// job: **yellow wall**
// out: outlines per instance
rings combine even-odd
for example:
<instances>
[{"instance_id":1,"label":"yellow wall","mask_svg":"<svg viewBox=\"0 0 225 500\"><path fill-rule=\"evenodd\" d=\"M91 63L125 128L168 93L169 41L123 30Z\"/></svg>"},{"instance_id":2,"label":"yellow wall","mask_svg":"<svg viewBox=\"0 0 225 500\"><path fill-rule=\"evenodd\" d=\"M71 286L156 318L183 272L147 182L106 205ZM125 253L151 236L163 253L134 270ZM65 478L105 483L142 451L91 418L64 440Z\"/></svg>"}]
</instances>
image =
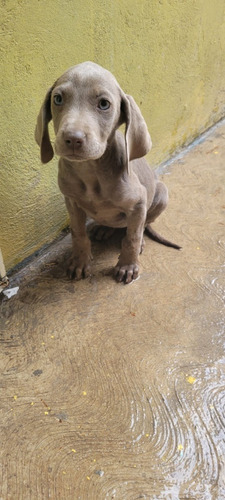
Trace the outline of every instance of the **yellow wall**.
<instances>
[{"instance_id":1,"label":"yellow wall","mask_svg":"<svg viewBox=\"0 0 225 500\"><path fill-rule=\"evenodd\" d=\"M3 122L1 126L0 225L0 246L8 269L52 239L65 224L66 214L64 203L57 186L57 159L44 166L40 164L38 147L34 144L33 133L37 114L47 87L68 67L84 60L93 60L112 71L125 91L133 95L140 106L148 124L153 140L153 149L148 158L154 165L166 159L180 146L190 141L201 132L223 116L225 112L225 0L2 0L0 16L2 28L1 41L1 109Z\"/></svg>"}]
</instances>

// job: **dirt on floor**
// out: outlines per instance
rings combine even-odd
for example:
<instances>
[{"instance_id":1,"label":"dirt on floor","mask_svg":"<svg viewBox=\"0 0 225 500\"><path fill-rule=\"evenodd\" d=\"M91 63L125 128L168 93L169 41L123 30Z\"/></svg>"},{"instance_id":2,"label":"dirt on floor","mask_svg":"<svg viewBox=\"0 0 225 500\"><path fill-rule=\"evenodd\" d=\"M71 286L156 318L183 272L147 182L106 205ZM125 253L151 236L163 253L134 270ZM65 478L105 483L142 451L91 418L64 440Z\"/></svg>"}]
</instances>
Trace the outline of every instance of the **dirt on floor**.
<instances>
[{"instance_id":1,"label":"dirt on floor","mask_svg":"<svg viewBox=\"0 0 225 500\"><path fill-rule=\"evenodd\" d=\"M70 249L70 234L58 241L23 269L11 276L9 288L19 286L18 294L9 299L1 294L1 347L0 356L1 378L0 405L1 449L0 500L103 500L107 499L128 500L144 499L157 500L225 500L225 427L224 284L225 256L224 246L225 226L225 124L222 123L186 154L161 170L163 179L169 188L170 204L153 226L167 238L181 245L181 251L164 247L146 238L145 251L140 257L142 277L130 285L117 284L112 278L112 270L117 261L120 243L119 237L93 244L93 273L91 278L77 282L68 281L65 271L65 261Z\"/></svg>"}]
</instances>

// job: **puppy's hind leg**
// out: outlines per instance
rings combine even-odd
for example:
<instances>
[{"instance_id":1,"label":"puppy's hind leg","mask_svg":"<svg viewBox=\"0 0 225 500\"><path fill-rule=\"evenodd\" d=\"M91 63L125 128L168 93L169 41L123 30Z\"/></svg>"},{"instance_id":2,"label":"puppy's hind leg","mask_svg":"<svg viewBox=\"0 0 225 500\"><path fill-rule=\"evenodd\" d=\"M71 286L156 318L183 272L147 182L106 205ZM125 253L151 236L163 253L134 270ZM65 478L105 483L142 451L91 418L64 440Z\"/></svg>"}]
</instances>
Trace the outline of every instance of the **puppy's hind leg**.
<instances>
[{"instance_id":1,"label":"puppy's hind leg","mask_svg":"<svg viewBox=\"0 0 225 500\"><path fill-rule=\"evenodd\" d=\"M147 213L146 222L148 224L154 222L157 217L166 209L168 202L169 199L168 194L168 190L164 183L160 181L158 181L156 185L156 188L154 198L152 203Z\"/></svg>"},{"instance_id":2,"label":"puppy's hind leg","mask_svg":"<svg viewBox=\"0 0 225 500\"><path fill-rule=\"evenodd\" d=\"M168 202L168 192L167 188L163 182L158 181L156 186L156 190L154 198L152 204L147 213L145 229L146 234L153 240L157 242L176 249L180 250L181 248L180 246L169 241L164 238L151 228L151 223L166 209Z\"/></svg>"}]
</instances>

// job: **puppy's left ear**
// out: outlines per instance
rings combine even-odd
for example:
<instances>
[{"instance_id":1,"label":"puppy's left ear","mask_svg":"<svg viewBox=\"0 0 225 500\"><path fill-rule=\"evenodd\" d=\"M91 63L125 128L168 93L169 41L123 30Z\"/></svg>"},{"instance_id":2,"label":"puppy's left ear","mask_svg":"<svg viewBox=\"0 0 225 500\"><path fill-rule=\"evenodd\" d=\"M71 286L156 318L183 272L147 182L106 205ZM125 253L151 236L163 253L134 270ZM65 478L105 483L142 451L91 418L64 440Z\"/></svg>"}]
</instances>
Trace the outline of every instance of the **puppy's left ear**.
<instances>
[{"instance_id":1,"label":"puppy's left ear","mask_svg":"<svg viewBox=\"0 0 225 500\"><path fill-rule=\"evenodd\" d=\"M148 131L146 123L143 117L139 108L134 100L132 96L123 93L121 103L121 121L126 124L125 135L126 150L127 160L127 170L129 173L129 161L145 156L151 149L152 143L150 135Z\"/></svg>"},{"instance_id":2,"label":"puppy's left ear","mask_svg":"<svg viewBox=\"0 0 225 500\"><path fill-rule=\"evenodd\" d=\"M48 123L52 120L51 107L51 94L54 87L51 87L48 91L45 97L44 101L37 118L37 122L35 130L35 139L40 148L41 155L41 159L42 163L47 163L53 158L54 152L50 140L48 128Z\"/></svg>"}]
</instances>

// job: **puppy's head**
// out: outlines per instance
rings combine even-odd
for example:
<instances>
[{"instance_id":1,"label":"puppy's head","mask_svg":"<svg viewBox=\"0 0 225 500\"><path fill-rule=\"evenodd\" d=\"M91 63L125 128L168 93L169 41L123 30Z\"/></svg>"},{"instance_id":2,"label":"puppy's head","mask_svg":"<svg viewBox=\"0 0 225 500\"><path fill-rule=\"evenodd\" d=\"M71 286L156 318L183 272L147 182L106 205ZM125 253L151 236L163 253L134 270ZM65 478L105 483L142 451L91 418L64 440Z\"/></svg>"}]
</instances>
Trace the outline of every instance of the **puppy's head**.
<instances>
[{"instance_id":1,"label":"puppy's head","mask_svg":"<svg viewBox=\"0 0 225 500\"><path fill-rule=\"evenodd\" d=\"M55 153L71 161L95 160L102 157L116 130L122 123L126 123L125 139L127 162L127 169L130 160L143 156L151 149L151 141L146 124L137 105L131 96L125 95L113 75L108 71L94 63L86 62L71 68L58 79L48 91L38 117L35 133L35 137L41 151L41 159L43 163L49 162L54 154L48 131L48 123L52 118L56 136L55 143Z\"/></svg>"}]
</instances>

